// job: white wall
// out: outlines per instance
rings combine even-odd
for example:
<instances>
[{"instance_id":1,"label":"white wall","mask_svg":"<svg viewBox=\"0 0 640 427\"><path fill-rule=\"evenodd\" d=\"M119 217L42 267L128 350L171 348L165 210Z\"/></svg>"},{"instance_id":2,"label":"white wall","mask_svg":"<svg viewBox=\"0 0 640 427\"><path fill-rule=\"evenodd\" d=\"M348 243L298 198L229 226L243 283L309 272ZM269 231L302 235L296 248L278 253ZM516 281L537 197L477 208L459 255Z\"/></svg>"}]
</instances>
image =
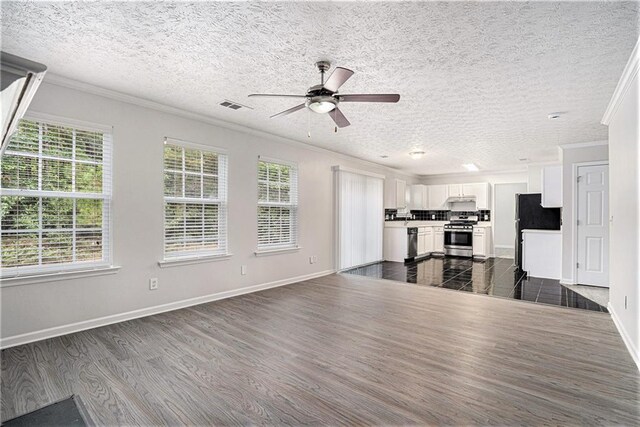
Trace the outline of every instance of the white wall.
<instances>
[{"instance_id":1,"label":"white wall","mask_svg":"<svg viewBox=\"0 0 640 427\"><path fill-rule=\"evenodd\" d=\"M427 184L454 184L463 183L486 182L490 182L491 200L491 209L492 213L491 217L492 233L491 256L496 255L495 243L496 245L495 233L496 227L500 229L505 229L508 227L515 227L514 223L513 214L510 218L500 214L500 224L496 224L496 218L495 213L497 209L495 205L496 200L495 193L495 184L514 183L522 183L526 184L528 181L528 174L526 170L513 172L475 173L423 176L420 183ZM501 254L500 248L498 248L498 255Z\"/></svg>"},{"instance_id":2,"label":"white wall","mask_svg":"<svg viewBox=\"0 0 640 427\"><path fill-rule=\"evenodd\" d=\"M640 197L640 126L639 122L640 112L639 104L640 90L638 75L640 56L637 45L625 72L627 79L623 77L608 111L613 110L612 116L602 122L609 125L610 203L611 226L610 235L610 300L609 309L636 363L640 366Z\"/></svg>"},{"instance_id":3,"label":"white wall","mask_svg":"<svg viewBox=\"0 0 640 427\"><path fill-rule=\"evenodd\" d=\"M562 174L563 196L562 221L562 283L575 283L575 263L577 262L575 256L575 225L577 220L577 216L575 204L574 167L577 163L608 161L608 147L605 141L595 143L601 145L585 146L583 144L565 145L562 149L562 162L563 170Z\"/></svg>"},{"instance_id":4,"label":"white wall","mask_svg":"<svg viewBox=\"0 0 640 427\"><path fill-rule=\"evenodd\" d=\"M332 165L339 165L384 174L387 179L402 178L412 183L416 178L401 175L390 169L344 156L248 130L244 131L237 126L223 127L57 85L43 84L32 103L31 111L113 126L114 153L113 164L114 175L113 204L114 264L123 267L117 274L63 280L1 288L1 323L0 336L4 345L67 331L64 326L76 323L75 328L86 327L86 321L111 316L178 301L231 291L251 286L332 271L334 267L334 204ZM163 257L163 140L165 136L225 148L229 153L229 248L233 255L229 260L161 268L156 264ZM258 154L299 163L299 191L300 251L264 257L255 257L256 242L257 158ZM152 277L159 278L159 290L149 291L147 280ZM240 265L247 265L247 275L240 276ZM316 264L309 264L311 254L319 257ZM48 328L59 328L46 332L41 332Z\"/></svg>"}]
</instances>

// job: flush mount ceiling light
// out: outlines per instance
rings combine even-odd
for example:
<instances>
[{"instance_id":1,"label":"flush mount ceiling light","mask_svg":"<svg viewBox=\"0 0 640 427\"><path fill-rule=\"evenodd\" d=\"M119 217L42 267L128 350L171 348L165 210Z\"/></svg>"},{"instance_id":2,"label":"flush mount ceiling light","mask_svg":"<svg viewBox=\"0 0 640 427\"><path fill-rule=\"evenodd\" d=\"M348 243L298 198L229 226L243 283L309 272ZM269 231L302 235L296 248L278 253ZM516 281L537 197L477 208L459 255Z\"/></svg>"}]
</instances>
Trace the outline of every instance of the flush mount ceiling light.
<instances>
[{"instance_id":1,"label":"flush mount ceiling light","mask_svg":"<svg viewBox=\"0 0 640 427\"><path fill-rule=\"evenodd\" d=\"M467 164L463 164L462 166L469 171L473 172L478 171L479 171L479 169L475 164L471 163Z\"/></svg>"},{"instance_id":2,"label":"flush mount ceiling light","mask_svg":"<svg viewBox=\"0 0 640 427\"><path fill-rule=\"evenodd\" d=\"M413 151L409 153L409 155L412 159L417 160L421 158L425 155L425 152L423 151Z\"/></svg>"}]
</instances>

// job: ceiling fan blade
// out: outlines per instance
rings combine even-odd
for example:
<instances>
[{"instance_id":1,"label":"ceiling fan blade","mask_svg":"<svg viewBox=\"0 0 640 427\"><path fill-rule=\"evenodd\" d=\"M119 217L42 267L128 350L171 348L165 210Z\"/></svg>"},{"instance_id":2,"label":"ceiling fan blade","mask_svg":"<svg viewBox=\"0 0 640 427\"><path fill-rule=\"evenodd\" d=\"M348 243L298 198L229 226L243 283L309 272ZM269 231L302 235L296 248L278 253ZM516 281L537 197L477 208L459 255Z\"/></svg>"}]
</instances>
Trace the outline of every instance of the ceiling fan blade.
<instances>
[{"instance_id":1,"label":"ceiling fan blade","mask_svg":"<svg viewBox=\"0 0 640 427\"><path fill-rule=\"evenodd\" d=\"M336 108L328 113L339 128L342 128L350 125L350 123L338 107L336 107Z\"/></svg>"},{"instance_id":2,"label":"ceiling fan blade","mask_svg":"<svg viewBox=\"0 0 640 427\"><path fill-rule=\"evenodd\" d=\"M400 94L348 94L346 95L340 95L338 96L341 102L375 102L394 103L398 102L400 98Z\"/></svg>"},{"instance_id":3,"label":"ceiling fan blade","mask_svg":"<svg viewBox=\"0 0 640 427\"><path fill-rule=\"evenodd\" d=\"M249 94L248 97L275 97L296 98L304 98L307 96L303 95L282 94Z\"/></svg>"},{"instance_id":4,"label":"ceiling fan blade","mask_svg":"<svg viewBox=\"0 0 640 427\"><path fill-rule=\"evenodd\" d=\"M324 84L323 87L328 90L332 92L336 92L354 73L353 71L345 68L340 67L336 67L333 72Z\"/></svg>"},{"instance_id":5,"label":"ceiling fan blade","mask_svg":"<svg viewBox=\"0 0 640 427\"><path fill-rule=\"evenodd\" d=\"M297 111L302 109L305 108L306 104L304 103L301 104L296 106L289 109L276 114L271 116L270 118L273 118L290 114Z\"/></svg>"}]
</instances>

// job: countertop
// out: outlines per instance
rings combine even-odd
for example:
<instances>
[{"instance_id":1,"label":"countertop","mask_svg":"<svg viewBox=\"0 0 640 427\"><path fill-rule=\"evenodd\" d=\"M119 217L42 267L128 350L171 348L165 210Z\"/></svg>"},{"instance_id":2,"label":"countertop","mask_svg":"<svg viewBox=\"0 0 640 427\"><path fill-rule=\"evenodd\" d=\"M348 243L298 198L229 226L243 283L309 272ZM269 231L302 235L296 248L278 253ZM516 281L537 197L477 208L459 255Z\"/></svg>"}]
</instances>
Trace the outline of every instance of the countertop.
<instances>
[{"instance_id":1,"label":"countertop","mask_svg":"<svg viewBox=\"0 0 640 427\"><path fill-rule=\"evenodd\" d=\"M427 226L436 227L441 227L450 222L451 221L423 221L411 220L406 225L404 221L393 220L395 221L385 221L384 227L393 228L423 227ZM488 222L480 222L474 225L474 227L489 228L491 227L491 222L487 221Z\"/></svg>"},{"instance_id":2,"label":"countertop","mask_svg":"<svg viewBox=\"0 0 640 427\"><path fill-rule=\"evenodd\" d=\"M433 226L440 227L449 222L450 221L423 221L411 220L406 225L404 221L397 221L385 221L384 227L395 228L401 228L418 227Z\"/></svg>"},{"instance_id":3,"label":"countertop","mask_svg":"<svg viewBox=\"0 0 640 427\"><path fill-rule=\"evenodd\" d=\"M521 231L524 233L530 233L549 234L560 234L561 232L561 230L555 230L537 229L525 229Z\"/></svg>"},{"instance_id":4,"label":"countertop","mask_svg":"<svg viewBox=\"0 0 640 427\"><path fill-rule=\"evenodd\" d=\"M476 224L474 224L473 228L490 228L491 226L491 222L487 222L489 221L485 222L480 222Z\"/></svg>"}]
</instances>

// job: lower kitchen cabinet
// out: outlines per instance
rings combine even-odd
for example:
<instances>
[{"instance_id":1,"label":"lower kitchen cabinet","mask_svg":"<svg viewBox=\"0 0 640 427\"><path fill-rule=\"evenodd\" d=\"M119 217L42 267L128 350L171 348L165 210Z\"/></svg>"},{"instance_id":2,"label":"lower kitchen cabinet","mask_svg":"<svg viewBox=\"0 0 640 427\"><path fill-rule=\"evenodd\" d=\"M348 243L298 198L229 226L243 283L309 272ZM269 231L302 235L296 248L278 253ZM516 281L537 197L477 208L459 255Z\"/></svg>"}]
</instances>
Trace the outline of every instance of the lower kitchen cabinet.
<instances>
[{"instance_id":1,"label":"lower kitchen cabinet","mask_svg":"<svg viewBox=\"0 0 640 427\"><path fill-rule=\"evenodd\" d=\"M491 229L490 227L475 227L475 225L473 229L472 246L472 252L474 257L490 257L490 252Z\"/></svg>"},{"instance_id":2,"label":"lower kitchen cabinet","mask_svg":"<svg viewBox=\"0 0 640 427\"><path fill-rule=\"evenodd\" d=\"M417 250L419 256L430 254L433 250L433 227L419 227L418 230L418 252Z\"/></svg>"},{"instance_id":3,"label":"lower kitchen cabinet","mask_svg":"<svg viewBox=\"0 0 640 427\"><path fill-rule=\"evenodd\" d=\"M433 227L434 232L433 230L434 235L433 240L434 244L433 245L433 252L444 253L444 228L442 227Z\"/></svg>"},{"instance_id":4,"label":"lower kitchen cabinet","mask_svg":"<svg viewBox=\"0 0 640 427\"><path fill-rule=\"evenodd\" d=\"M534 277L554 279L558 280L561 278L562 264L562 236L560 230L523 230L522 259L523 269L529 275Z\"/></svg>"}]
</instances>

